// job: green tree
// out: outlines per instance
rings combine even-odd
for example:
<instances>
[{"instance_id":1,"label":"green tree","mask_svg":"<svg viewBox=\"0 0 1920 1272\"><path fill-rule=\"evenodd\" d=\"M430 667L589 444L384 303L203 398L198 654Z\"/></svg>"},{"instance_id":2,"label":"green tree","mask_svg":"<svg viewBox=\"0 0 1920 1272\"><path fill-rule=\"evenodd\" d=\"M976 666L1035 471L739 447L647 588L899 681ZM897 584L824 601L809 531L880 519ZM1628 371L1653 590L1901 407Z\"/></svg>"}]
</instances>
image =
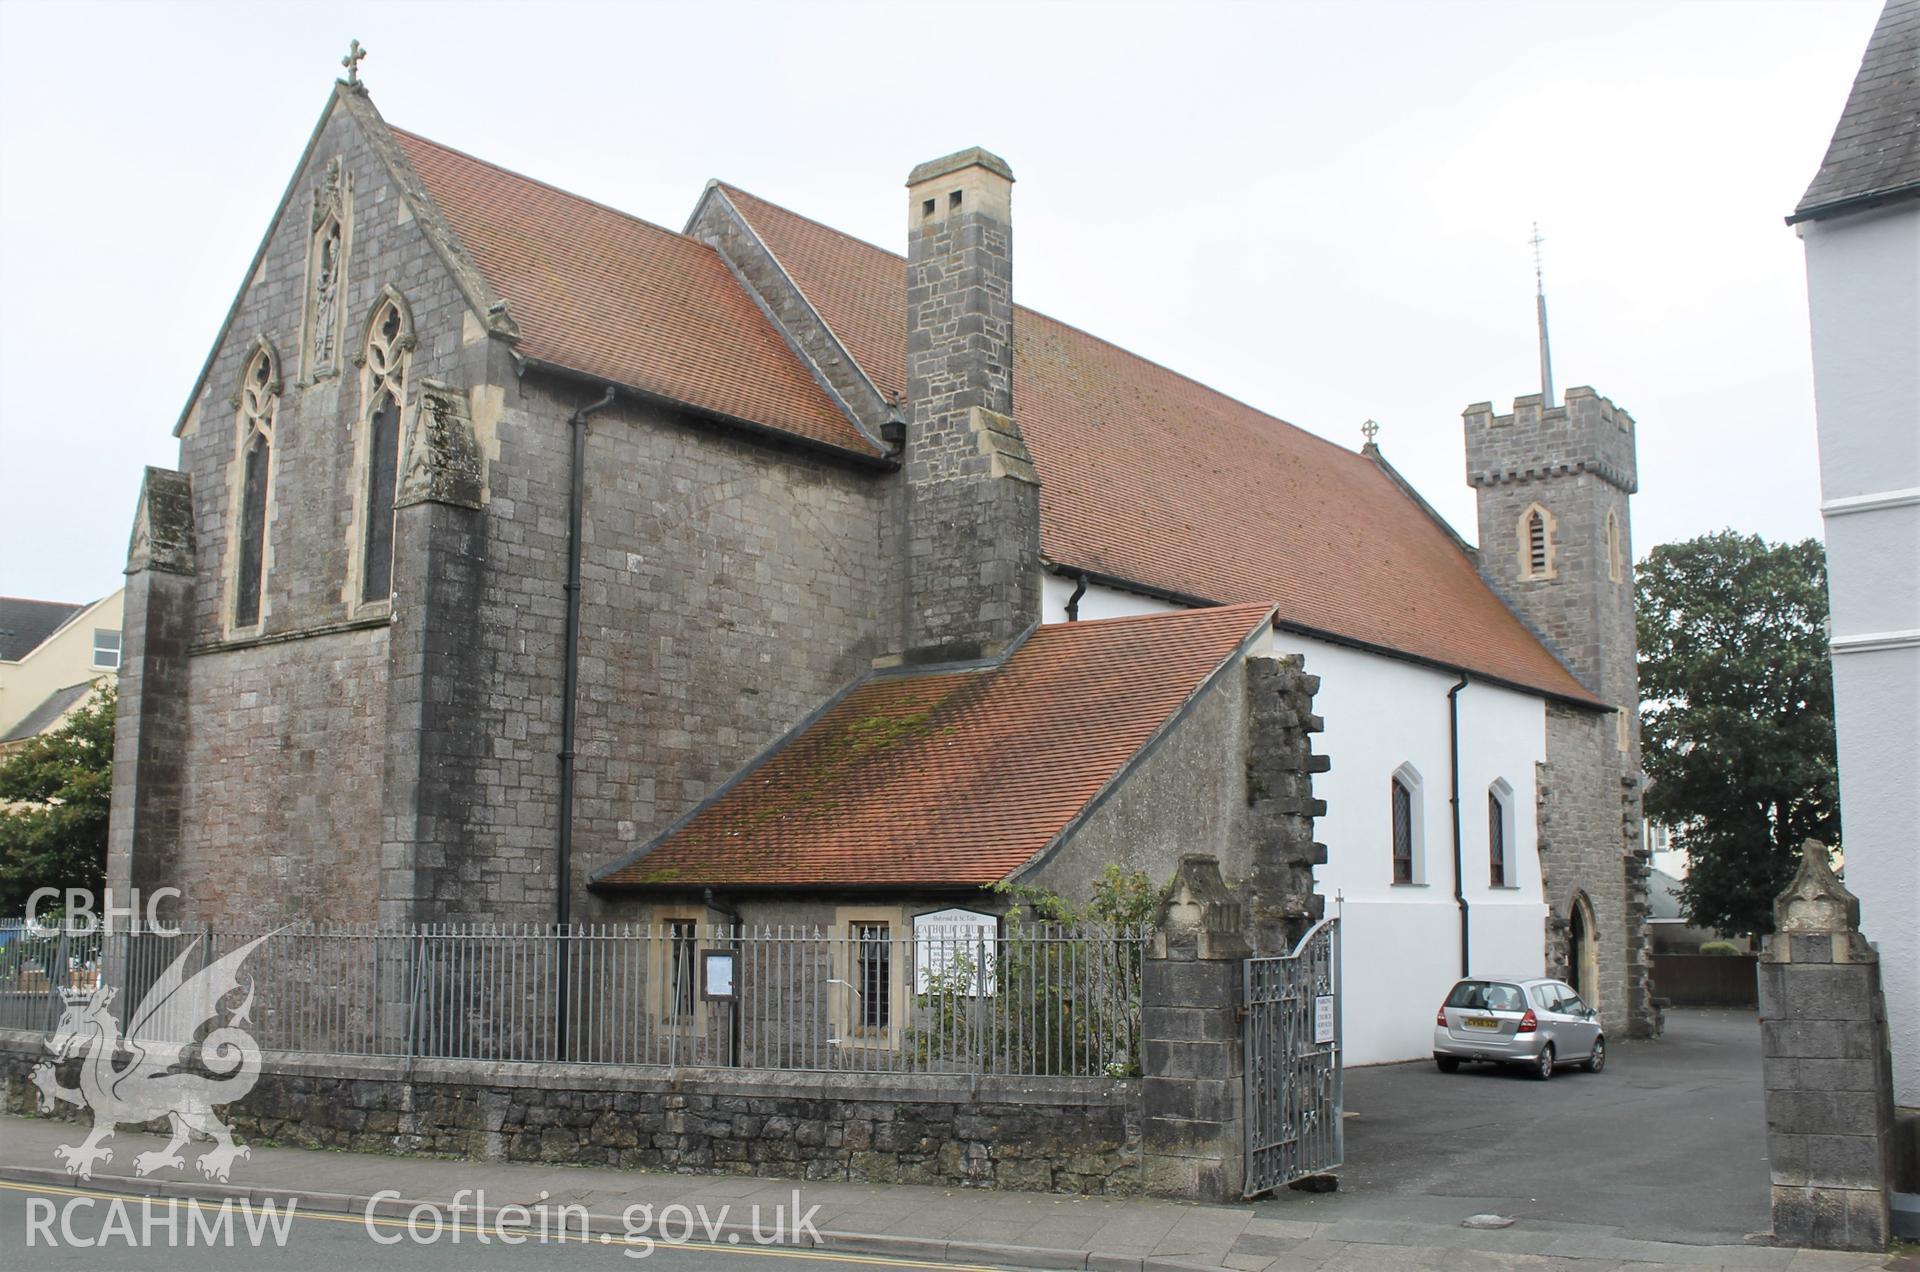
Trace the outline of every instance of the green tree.
<instances>
[{"instance_id":1,"label":"green tree","mask_svg":"<svg viewBox=\"0 0 1920 1272\"><path fill-rule=\"evenodd\" d=\"M1670 826L1691 860L1681 896L1691 922L1734 935L1770 932L1773 900L1792 878L1798 845L1810 836L1838 848L1839 822L1824 550L1817 540L1772 545L1730 530L1655 548L1638 571L1638 634L1648 815Z\"/></svg>"},{"instance_id":2,"label":"green tree","mask_svg":"<svg viewBox=\"0 0 1920 1272\"><path fill-rule=\"evenodd\" d=\"M115 690L106 684L52 732L30 740L0 761L0 915L20 915L30 894L40 887L101 889L104 884L115 714Z\"/></svg>"}]
</instances>

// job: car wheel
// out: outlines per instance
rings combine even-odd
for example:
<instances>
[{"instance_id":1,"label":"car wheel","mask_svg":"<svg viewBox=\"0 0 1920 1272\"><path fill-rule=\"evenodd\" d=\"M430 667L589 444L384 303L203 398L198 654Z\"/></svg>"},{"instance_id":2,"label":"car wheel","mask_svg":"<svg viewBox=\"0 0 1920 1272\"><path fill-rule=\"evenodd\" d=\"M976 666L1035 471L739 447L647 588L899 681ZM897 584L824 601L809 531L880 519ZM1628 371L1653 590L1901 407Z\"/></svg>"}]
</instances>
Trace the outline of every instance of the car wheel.
<instances>
[{"instance_id":1,"label":"car wheel","mask_svg":"<svg viewBox=\"0 0 1920 1272\"><path fill-rule=\"evenodd\" d=\"M1451 1074L1458 1071L1461 1061L1456 1057L1437 1055L1433 1058L1438 1069L1442 1074Z\"/></svg>"},{"instance_id":2,"label":"car wheel","mask_svg":"<svg viewBox=\"0 0 1920 1272\"><path fill-rule=\"evenodd\" d=\"M1531 1071L1532 1076L1538 1080L1544 1081L1551 1078L1555 1070L1555 1057L1553 1045L1549 1043L1543 1047L1539 1055L1533 1064Z\"/></svg>"},{"instance_id":3,"label":"car wheel","mask_svg":"<svg viewBox=\"0 0 1920 1272\"><path fill-rule=\"evenodd\" d=\"M1596 1074L1602 1072L1606 1061L1606 1053L1604 1037L1596 1037L1590 1056L1584 1066L1588 1072Z\"/></svg>"}]
</instances>

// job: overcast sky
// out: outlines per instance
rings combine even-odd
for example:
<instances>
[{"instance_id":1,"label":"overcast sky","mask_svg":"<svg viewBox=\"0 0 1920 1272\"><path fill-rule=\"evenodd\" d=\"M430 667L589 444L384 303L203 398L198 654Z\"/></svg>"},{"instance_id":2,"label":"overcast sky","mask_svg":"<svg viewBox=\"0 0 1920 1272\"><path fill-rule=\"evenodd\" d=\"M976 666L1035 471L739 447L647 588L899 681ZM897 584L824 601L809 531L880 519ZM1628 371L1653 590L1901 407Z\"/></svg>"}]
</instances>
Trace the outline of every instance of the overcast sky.
<instances>
[{"instance_id":1,"label":"overcast sky","mask_svg":"<svg viewBox=\"0 0 1920 1272\"><path fill-rule=\"evenodd\" d=\"M1638 419L1641 492L1634 505L1636 550L1728 526L1777 538L1819 534L1817 471L1801 246L1782 222L1816 169L1878 11L1877 0L1787 4L1170 3L670 4L305 3L0 4L0 594L80 601L117 586L142 465L175 466L172 426L354 37L370 49L362 74L389 121L677 230L712 176L894 249L903 245L903 177L915 162L979 143L1015 168L1017 298L1350 447L1372 416L1385 453L1472 539L1459 414L1467 403L1537 391L1530 222L1542 223L1557 387L1591 384Z\"/></svg>"}]
</instances>

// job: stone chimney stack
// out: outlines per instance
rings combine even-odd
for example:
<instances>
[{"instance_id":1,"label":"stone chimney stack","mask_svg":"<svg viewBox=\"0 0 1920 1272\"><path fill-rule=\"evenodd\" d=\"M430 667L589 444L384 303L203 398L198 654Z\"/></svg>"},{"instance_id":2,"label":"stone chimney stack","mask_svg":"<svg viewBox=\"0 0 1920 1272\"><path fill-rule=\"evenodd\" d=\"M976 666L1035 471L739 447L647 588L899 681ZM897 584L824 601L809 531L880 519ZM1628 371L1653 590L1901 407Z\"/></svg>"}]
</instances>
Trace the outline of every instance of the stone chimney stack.
<instances>
[{"instance_id":1,"label":"stone chimney stack","mask_svg":"<svg viewBox=\"0 0 1920 1272\"><path fill-rule=\"evenodd\" d=\"M908 178L907 350L908 416L904 455L907 487L908 660L924 662L995 656L1039 618L1038 478L1014 418L1011 259L1011 170L1002 159L977 147L920 165Z\"/></svg>"}]
</instances>

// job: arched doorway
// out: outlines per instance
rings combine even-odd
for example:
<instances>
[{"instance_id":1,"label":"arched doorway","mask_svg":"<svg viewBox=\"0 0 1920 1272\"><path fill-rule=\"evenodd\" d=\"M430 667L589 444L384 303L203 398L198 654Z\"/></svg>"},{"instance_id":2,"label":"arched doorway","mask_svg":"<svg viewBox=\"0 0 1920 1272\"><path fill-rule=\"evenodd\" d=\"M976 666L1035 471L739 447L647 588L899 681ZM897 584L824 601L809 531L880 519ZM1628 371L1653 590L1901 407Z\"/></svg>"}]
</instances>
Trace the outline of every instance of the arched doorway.
<instances>
[{"instance_id":1,"label":"arched doorway","mask_svg":"<svg viewBox=\"0 0 1920 1272\"><path fill-rule=\"evenodd\" d=\"M1598 934L1591 906L1584 893L1575 893L1569 910L1568 939L1568 977L1573 987L1589 1006L1598 1007Z\"/></svg>"}]
</instances>

